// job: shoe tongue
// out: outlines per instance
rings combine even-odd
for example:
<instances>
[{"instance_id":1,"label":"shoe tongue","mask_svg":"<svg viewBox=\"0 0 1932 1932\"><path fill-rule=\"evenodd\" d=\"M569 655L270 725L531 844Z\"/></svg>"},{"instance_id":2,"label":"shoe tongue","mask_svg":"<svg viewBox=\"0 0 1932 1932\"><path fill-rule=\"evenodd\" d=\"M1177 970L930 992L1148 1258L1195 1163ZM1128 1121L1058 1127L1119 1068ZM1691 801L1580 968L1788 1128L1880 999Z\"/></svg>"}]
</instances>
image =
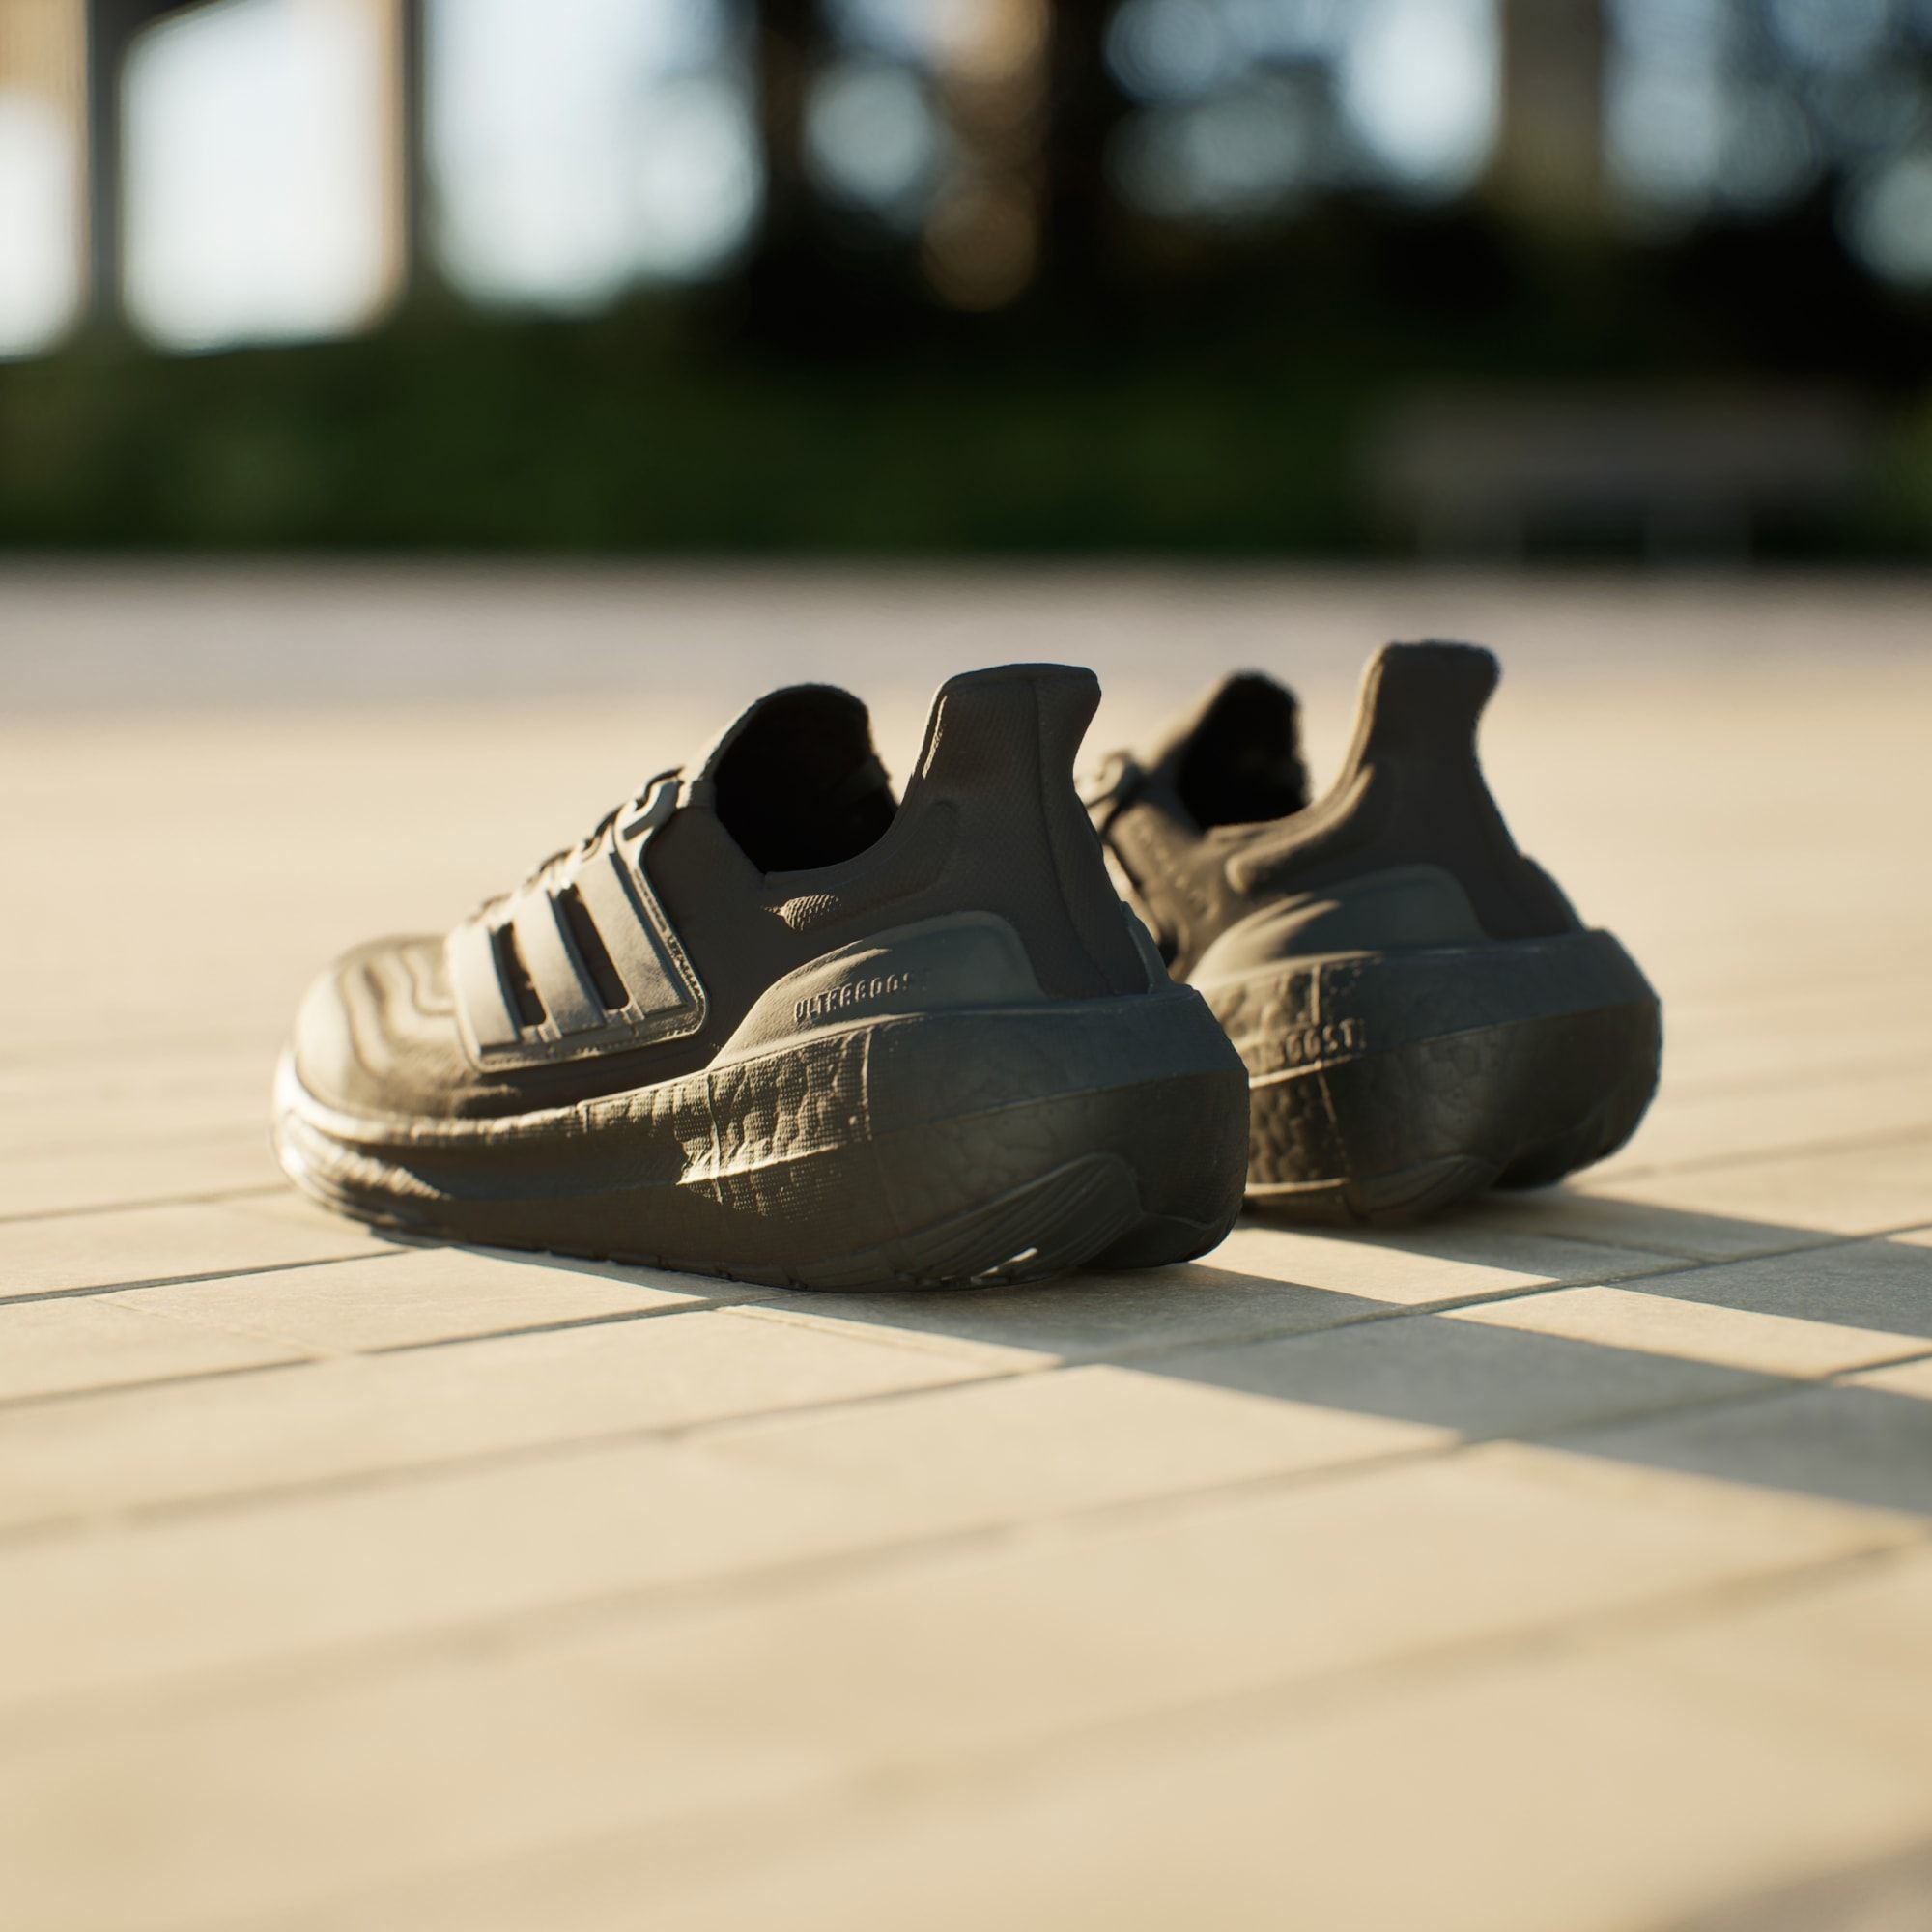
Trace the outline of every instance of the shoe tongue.
<instances>
[{"instance_id":1,"label":"shoe tongue","mask_svg":"<svg viewBox=\"0 0 1932 1932\"><path fill-rule=\"evenodd\" d=\"M1298 752L1298 702L1285 687L1264 673L1243 670L1227 676L1139 755L1143 768L1163 782L1200 828L1274 819L1301 810L1308 802L1307 776Z\"/></svg>"},{"instance_id":2,"label":"shoe tongue","mask_svg":"<svg viewBox=\"0 0 1932 1932\"><path fill-rule=\"evenodd\" d=\"M761 872L805 869L838 863L864 850L881 835L896 811L896 798L872 745L867 708L855 696L834 686L803 685L778 690L756 700L715 741L696 771L696 782L709 786L716 815Z\"/></svg>"}]
</instances>

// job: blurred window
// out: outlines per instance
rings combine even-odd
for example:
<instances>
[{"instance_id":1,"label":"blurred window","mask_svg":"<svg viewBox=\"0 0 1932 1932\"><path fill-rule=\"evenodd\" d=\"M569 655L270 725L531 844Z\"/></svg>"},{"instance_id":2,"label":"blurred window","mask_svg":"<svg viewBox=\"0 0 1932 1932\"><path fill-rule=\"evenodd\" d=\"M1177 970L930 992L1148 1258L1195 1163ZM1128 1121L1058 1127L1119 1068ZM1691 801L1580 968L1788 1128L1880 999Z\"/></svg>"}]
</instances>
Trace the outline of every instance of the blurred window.
<instances>
[{"instance_id":1,"label":"blurred window","mask_svg":"<svg viewBox=\"0 0 1932 1932\"><path fill-rule=\"evenodd\" d=\"M148 30L129 52L125 103L126 282L128 312L138 327L165 346L185 350L327 336L364 327L384 306L396 282L397 245L389 165L394 110L394 12L379 0L217 0Z\"/></svg>"},{"instance_id":2,"label":"blurred window","mask_svg":"<svg viewBox=\"0 0 1932 1932\"><path fill-rule=\"evenodd\" d=\"M721 0L433 0L428 40L432 228L446 273L461 290L484 300L569 312L595 309L639 283L700 280L724 270L747 240L759 211L761 171L749 78L738 32Z\"/></svg>"},{"instance_id":3,"label":"blurred window","mask_svg":"<svg viewBox=\"0 0 1932 1932\"><path fill-rule=\"evenodd\" d=\"M83 289L82 130L79 112L82 44L79 0L0 0L0 357L27 355L51 347L72 326L80 310Z\"/></svg>"},{"instance_id":4,"label":"blurred window","mask_svg":"<svg viewBox=\"0 0 1932 1932\"><path fill-rule=\"evenodd\" d=\"M81 290L79 185L80 173L74 129L46 99L24 90L0 90L0 356L26 355L52 345L71 325L78 311Z\"/></svg>"}]
</instances>

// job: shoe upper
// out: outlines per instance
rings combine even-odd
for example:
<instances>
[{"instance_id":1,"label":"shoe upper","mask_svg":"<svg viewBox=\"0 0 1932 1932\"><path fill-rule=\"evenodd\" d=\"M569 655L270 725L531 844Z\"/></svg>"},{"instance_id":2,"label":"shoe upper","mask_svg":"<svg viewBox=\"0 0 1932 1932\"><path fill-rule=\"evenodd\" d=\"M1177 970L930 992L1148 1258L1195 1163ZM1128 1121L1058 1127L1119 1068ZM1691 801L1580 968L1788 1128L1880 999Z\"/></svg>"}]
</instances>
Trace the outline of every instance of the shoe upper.
<instances>
[{"instance_id":1,"label":"shoe upper","mask_svg":"<svg viewBox=\"0 0 1932 1932\"><path fill-rule=\"evenodd\" d=\"M895 798L859 699L830 686L802 685L773 693L749 708L690 770L662 774L573 847L443 935L390 938L355 948L320 976L300 1005L292 1048L296 1077L318 1102L356 1115L492 1118L624 1092L706 1067L774 981L871 935L962 913L985 914L1012 928L1043 996L1074 1000L1144 992L1166 981L1146 936L1118 896L1072 778L1073 760L1099 696L1090 671L1036 664L967 673L941 687L904 799Z\"/></svg>"},{"instance_id":2,"label":"shoe upper","mask_svg":"<svg viewBox=\"0 0 1932 1932\"><path fill-rule=\"evenodd\" d=\"M1298 706L1290 692L1258 671L1232 675L1141 753L1115 753L1086 795L1124 894L1151 931L1175 978L1201 981L1288 958L1350 951L1545 937L1579 929L1578 920L1555 883L1518 849L1481 774L1476 746L1477 723L1500 676L1496 658L1482 648L1445 641L1388 645L1365 672L1354 737L1334 786L1311 804L1299 748Z\"/></svg>"}]
</instances>

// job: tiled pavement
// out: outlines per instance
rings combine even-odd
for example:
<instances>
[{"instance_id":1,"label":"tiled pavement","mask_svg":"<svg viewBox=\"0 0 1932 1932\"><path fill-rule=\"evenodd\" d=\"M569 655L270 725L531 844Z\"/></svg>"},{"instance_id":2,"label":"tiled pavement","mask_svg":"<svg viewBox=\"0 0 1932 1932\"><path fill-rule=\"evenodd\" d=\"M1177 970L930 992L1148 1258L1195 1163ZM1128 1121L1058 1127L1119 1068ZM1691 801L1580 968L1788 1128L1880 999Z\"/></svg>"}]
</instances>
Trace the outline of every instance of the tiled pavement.
<instances>
[{"instance_id":1,"label":"tiled pavement","mask_svg":"<svg viewBox=\"0 0 1932 1932\"><path fill-rule=\"evenodd\" d=\"M1815 584L1525 585L1453 580L758 578L352 573L342 576L15 573L0 579L0 671L28 700L0 726L9 889L0 998L0 1922L16 1928L570 1932L608 1927L1468 1927L1470 1932L1802 1931L1932 1924L1932 677L1921 592ZM807 1298L639 1270L395 1246L307 1208L279 1185L261 1134L270 1062L306 972L356 936L456 916L789 668L862 682L900 763L940 671L1022 651L1097 662L1113 695L1095 738L1131 731L1222 663L1305 667L1319 766L1346 735L1349 664L1380 634L1487 633L1512 668L1487 734L1497 788L1521 837L1650 968L1668 1003L1665 1092L1633 1147L1581 1183L1376 1239L1249 1225L1196 1267L1000 1293Z\"/></svg>"}]
</instances>

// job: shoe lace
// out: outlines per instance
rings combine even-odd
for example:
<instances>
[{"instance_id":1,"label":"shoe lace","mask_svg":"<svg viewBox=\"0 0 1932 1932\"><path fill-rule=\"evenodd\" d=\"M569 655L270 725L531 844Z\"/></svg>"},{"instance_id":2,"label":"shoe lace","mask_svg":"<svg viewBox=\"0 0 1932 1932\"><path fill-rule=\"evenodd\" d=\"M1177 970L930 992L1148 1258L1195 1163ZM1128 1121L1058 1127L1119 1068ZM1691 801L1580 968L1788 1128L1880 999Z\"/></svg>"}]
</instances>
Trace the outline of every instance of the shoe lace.
<instances>
[{"instance_id":1,"label":"shoe lace","mask_svg":"<svg viewBox=\"0 0 1932 1932\"><path fill-rule=\"evenodd\" d=\"M472 917L481 917L530 890L555 868L588 855L621 819L641 811L661 784L683 775L681 766L667 769L652 776L640 790L611 807L577 843L559 847L532 868L515 888L487 898Z\"/></svg>"}]
</instances>

